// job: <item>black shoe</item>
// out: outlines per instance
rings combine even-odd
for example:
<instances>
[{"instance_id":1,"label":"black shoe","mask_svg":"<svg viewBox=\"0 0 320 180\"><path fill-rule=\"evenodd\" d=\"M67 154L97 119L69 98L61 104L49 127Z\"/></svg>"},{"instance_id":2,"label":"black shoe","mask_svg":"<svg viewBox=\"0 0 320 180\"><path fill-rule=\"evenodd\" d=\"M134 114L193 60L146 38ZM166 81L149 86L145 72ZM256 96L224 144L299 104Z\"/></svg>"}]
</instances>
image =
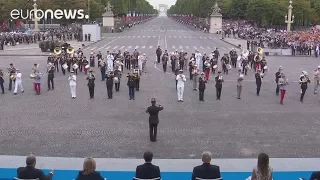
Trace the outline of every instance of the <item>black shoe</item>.
<instances>
[{"instance_id":1,"label":"black shoe","mask_svg":"<svg viewBox=\"0 0 320 180\"><path fill-rule=\"evenodd\" d=\"M110 99L110 97L107 98Z\"/></svg>"},{"instance_id":2,"label":"black shoe","mask_svg":"<svg viewBox=\"0 0 320 180\"><path fill-rule=\"evenodd\" d=\"M276 96L279 96L279 93L276 93Z\"/></svg>"},{"instance_id":3,"label":"black shoe","mask_svg":"<svg viewBox=\"0 0 320 180\"><path fill-rule=\"evenodd\" d=\"M17 95L17 93L12 94L15 95Z\"/></svg>"},{"instance_id":4,"label":"black shoe","mask_svg":"<svg viewBox=\"0 0 320 180\"><path fill-rule=\"evenodd\" d=\"M239 96L237 99L241 99Z\"/></svg>"},{"instance_id":5,"label":"black shoe","mask_svg":"<svg viewBox=\"0 0 320 180\"><path fill-rule=\"evenodd\" d=\"M3 92L0 94L4 94L4 92Z\"/></svg>"}]
</instances>

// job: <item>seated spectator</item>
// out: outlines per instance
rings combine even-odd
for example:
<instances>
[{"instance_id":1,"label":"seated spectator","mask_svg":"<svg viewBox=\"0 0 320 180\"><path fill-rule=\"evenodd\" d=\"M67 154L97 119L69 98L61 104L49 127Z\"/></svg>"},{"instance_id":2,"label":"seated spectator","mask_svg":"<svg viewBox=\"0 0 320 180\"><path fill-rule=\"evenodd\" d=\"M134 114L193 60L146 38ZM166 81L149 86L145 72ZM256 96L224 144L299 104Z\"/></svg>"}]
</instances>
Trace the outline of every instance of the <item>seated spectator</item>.
<instances>
[{"instance_id":1,"label":"seated spectator","mask_svg":"<svg viewBox=\"0 0 320 180\"><path fill-rule=\"evenodd\" d=\"M316 171L318 172L313 172L310 178L310 180L320 180L320 171Z\"/></svg>"},{"instance_id":2,"label":"seated spectator","mask_svg":"<svg viewBox=\"0 0 320 180\"><path fill-rule=\"evenodd\" d=\"M161 178L160 172L160 168L159 167L154 165L151 163L153 158L153 153L149 151L148 151L144 153L143 157L145 161L145 163L141 165L137 166L136 170L136 174L135 176L136 178L145 179Z\"/></svg>"},{"instance_id":3,"label":"seated spectator","mask_svg":"<svg viewBox=\"0 0 320 180\"><path fill-rule=\"evenodd\" d=\"M94 159L92 158L87 158L84 160L83 169L83 170L79 172L78 176L77 176L76 180L103 180L105 179L101 176L99 172L95 171L96 169L96 163Z\"/></svg>"},{"instance_id":4,"label":"seated spectator","mask_svg":"<svg viewBox=\"0 0 320 180\"><path fill-rule=\"evenodd\" d=\"M212 157L212 156L211 152L207 151L204 151L202 155L202 160L203 164L198 166L194 167L192 175L192 180L196 180L196 178L207 179L216 179L221 178L220 171L220 170L219 166L213 165L210 164Z\"/></svg>"},{"instance_id":5,"label":"seated spectator","mask_svg":"<svg viewBox=\"0 0 320 180\"><path fill-rule=\"evenodd\" d=\"M54 173L53 169L47 176L46 176L42 170L38 169L35 168L36 162L36 157L32 155L29 155L26 159L26 167L19 167L17 170L17 177L20 179L32 179L47 180L51 180Z\"/></svg>"},{"instance_id":6,"label":"seated spectator","mask_svg":"<svg viewBox=\"0 0 320 180\"><path fill-rule=\"evenodd\" d=\"M257 167L254 168L252 173L251 180L272 180L272 169L269 165L269 156L267 154L263 153L261 153L260 155L259 153Z\"/></svg>"}]
</instances>

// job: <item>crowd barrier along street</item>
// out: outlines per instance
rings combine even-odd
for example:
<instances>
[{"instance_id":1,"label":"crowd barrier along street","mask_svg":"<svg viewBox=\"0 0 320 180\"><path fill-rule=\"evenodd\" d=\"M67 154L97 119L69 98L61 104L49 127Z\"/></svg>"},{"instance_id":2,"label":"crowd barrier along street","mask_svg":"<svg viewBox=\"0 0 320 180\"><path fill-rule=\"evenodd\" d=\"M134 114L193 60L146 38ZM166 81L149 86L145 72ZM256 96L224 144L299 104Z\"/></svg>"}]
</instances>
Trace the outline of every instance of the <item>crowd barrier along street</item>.
<instances>
[{"instance_id":1,"label":"crowd barrier along street","mask_svg":"<svg viewBox=\"0 0 320 180\"><path fill-rule=\"evenodd\" d=\"M304 178L309 179L313 171L318 171L320 158L270 158L270 166L274 169L273 178L275 180L297 180L300 178ZM103 177L109 180L132 180L135 175L136 166L144 163L143 159L129 159L107 158L95 158L97 166L97 171L99 171ZM82 167L84 158L73 158L51 157L37 157L37 168L43 169L45 173L49 173L51 169L56 170L52 180L70 180L75 179ZM193 168L198 165L202 164L201 159L155 159L152 163L160 167L162 180L190 180ZM224 180L245 180L251 175L252 169L257 163L257 159L213 159L212 163L220 166L221 174ZM0 156L0 178L12 178L17 176L17 168L25 165L25 156Z\"/></svg>"}]
</instances>

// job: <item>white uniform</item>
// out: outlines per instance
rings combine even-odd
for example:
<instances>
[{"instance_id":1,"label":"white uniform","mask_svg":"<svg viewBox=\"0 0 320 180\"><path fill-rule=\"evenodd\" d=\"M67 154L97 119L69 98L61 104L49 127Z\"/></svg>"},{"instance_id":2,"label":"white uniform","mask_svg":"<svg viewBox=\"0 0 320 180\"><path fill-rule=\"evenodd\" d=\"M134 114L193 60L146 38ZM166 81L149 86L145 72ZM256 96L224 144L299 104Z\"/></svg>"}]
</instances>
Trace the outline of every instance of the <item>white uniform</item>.
<instances>
[{"instance_id":1,"label":"white uniform","mask_svg":"<svg viewBox=\"0 0 320 180\"><path fill-rule=\"evenodd\" d=\"M72 98L76 98L76 75L71 75L68 80L69 80L69 83L71 92Z\"/></svg>"},{"instance_id":2,"label":"white uniform","mask_svg":"<svg viewBox=\"0 0 320 180\"><path fill-rule=\"evenodd\" d=\"M180 74L176 76L176 80L178 81L177 84L177 89L178 101L183 101L184 85L185 81L186 83L186 79L185 75L181 74L180 76Z\"/></svg>"},{"instance_id":3,"label":"white uniform","mask_svg":"<svg viewBox=\"0 0 320 180\"><path fill-rule=\"evenodd\" d=\"M114 68L113 63L114 58L113 55L109 54L107 57L107 65L108 65L107 69L108 73L109 71L113 71L113 66Z\"/></svg>"},{"instance_id":4,"label":"white uniform","mask_svg":"<svg viewBox=\"0 0 320 180\"><path fill-rule=\"evenodd\" d=\"M24 89L22 85L22 75L19 71L19 73L17 73L16 77L15 86L14 93L16 94L18 90L18 88L22 91L20 92L24 92Z\"/></svg>"},{"instance_id":5,"label":"white uniform","mask_svg":"<svg viewBox=\"0 0 320 180\"><path fill-rule=\"evenodd\" d=\"M198 67L199 69L200 67L200 62L202 57L201 53L195 53L196 63L196 64Z\"/></svg>"},{"instance_id":6,"label":"white uniform","mask_svg":"<svg viewBox=\"0 0 320 180\"><path fill-rule=\"evenodd\" d=\"M138 68L141 72L142 70L142 64L143 56L139 55L141 56L138 56Z\"/></svg>"}]
</instances>

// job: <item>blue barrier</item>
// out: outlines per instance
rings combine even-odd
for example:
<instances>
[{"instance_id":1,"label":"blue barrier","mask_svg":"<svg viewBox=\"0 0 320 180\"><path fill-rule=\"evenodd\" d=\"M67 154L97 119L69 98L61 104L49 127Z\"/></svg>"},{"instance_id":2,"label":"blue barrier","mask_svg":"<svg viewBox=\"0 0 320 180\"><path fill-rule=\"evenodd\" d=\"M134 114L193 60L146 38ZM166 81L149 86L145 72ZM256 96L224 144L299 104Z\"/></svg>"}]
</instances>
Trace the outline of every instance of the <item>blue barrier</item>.
<instances>
[{"instance_id":1,"label":"blue barrier","mask_svg":"<svg viewBox=\"0 0 320 180\"><path fill-rule=\"evenodd\" d=\"M300 171L296 172L273 172L273 180L298 180L298 178L303 177L309 179L312 172L308 171ZM99 171L101 175L109 180L131 180L135 176L135 172L129 171ZM163 180L191 180L191 172L162 172L161 174ZM79 170L55 170L54 177L53 175L53 180L70 180L75 179L78 174ZM222 172L222 176L224 180L244 180L251 175L251 172ZM16 171L18 169L6 168L0 168L0 178L6 178L6 179L17 176ZM45 173L49 173L51 170L44 170Z\"/></svg>"}]
</instances>

